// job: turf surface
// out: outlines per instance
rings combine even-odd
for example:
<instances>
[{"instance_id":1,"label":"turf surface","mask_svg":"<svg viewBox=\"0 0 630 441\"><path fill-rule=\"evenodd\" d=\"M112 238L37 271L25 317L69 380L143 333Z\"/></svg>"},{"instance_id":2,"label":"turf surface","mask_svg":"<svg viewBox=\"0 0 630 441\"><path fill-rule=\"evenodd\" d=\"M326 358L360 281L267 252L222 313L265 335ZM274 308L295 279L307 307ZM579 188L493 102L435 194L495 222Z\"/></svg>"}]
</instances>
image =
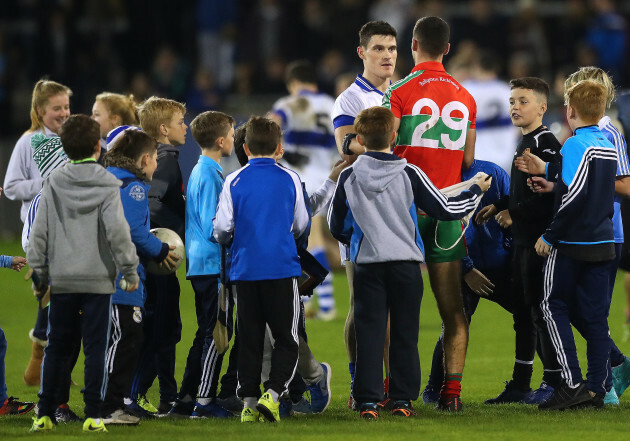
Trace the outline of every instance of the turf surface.
<instances>
[{"instance_id":1,"label":"turf surface","mask_svg":"<svg viewBox=\"0 0 630 441\"><path fill-rule=\"evenodd\" d=\"M221 437L226 440L343 440L347 439L392 440L416 437L428 440L489 440L550 440L627 439L629 405L625 394L621 399L621 407L609 407L602 411L586 410L563 412L539 412L536 408L520 405L485 406L482 401L498 394L504 387L503 381L509 379L513 363L513 334L510 316L497 306L482 300L471 325L470 341L463 383L464 413L456 415L442 414L431 407L415 403L419 416L404 421L384 414L378 422L362 422L356 414L346 408L349 380L343 336L343 329L348 300L345 274L337 273L334 280L338 319L326 323L313 321L307 323L310 345L316 357L331 364L333 397L330 407L324 414L289 418L276 425L268 424L243 425L237 420L179 420L163 419L143 423L137 427L109 427L108 439L206 440ZM27 334L35 322L36 304L22 274L0 268L0 325L7 336L6 378L9 394L25 400L36 400L37 388L25 386L21 378L30 355L31 344ZM440 331L440 322L435 302L429 288L425 286L426 291L422 305L419 348L425 384L430 365L431 353ZM56 426L52 434L28 434L32 414L18 417L0 417L0 441L44 435L48 440L67 439L84 436L78 423ZM182 342L178 345L176 379L181 382L186 357L195 329L193 293L189 283L182 278L181 306L183 327ZM622 331L624 300L622 272L619 274L611 311L611 332L621 350L630 353L630 342L622 342ZM83 406L79 385L71 390L71 408L81 415ZM0 242L0 253L5 254L22 254L18 242ZM82 356L73 374L73 380L82 385ZM585 369L585 344L578 335L576 343ZM533 385L537 386L541 377L541 367L538 360L535 365ZM159 402L155 384L147 397L155 404Z\"/></svg>"}]
</instances>

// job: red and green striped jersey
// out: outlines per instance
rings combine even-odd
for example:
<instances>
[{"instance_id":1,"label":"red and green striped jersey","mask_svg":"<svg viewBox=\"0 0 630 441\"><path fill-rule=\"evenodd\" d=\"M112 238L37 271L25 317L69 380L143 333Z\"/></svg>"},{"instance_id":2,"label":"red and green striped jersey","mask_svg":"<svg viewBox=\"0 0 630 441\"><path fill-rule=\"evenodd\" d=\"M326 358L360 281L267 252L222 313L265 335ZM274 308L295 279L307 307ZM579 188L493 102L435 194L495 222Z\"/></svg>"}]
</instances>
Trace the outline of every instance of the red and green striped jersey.
<instances>
[{"instance_id":1,"label":"red and green striped jersey","mask_svg":"<svg viewBox=\"0 0 630 441\"><path fill-rule=\"evenodd\" d=\"M394 153L409 162L420 167L439 189L461 182L461 169L467 132L471 129L475 129L476 121L476 104L472 95L445 71L442 63L433 61L417 64L408 76L390 86L383 97L383 106L389 108L400 121Z\"/></svg>"}]
</instances>

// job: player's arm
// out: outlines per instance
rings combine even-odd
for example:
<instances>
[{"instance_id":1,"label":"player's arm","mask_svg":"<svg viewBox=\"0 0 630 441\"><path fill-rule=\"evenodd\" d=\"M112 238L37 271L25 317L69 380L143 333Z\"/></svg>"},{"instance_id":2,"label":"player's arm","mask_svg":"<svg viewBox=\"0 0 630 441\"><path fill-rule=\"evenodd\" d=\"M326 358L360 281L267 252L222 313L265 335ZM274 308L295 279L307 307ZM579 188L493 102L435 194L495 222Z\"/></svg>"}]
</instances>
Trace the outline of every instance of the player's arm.
<instances>
[{"instance_id":1,"label":"player's arm","mask_svg":"<svg viewBox=\"0 0 630 441\"><path fill-rule=\"evenodd\" d=\"M462 191L459 195L448 197L438 190L422 170L418 167L411 164L406 164L405 171L411 182L411 186L413 190L416 207L423 210L431 217L441 220L456 220L462 218L471 211L475 209L477 205L477 201L485 191L489 188L492 178L485 180L487 175L483 174L483 179L481 179L471 186L469 190Z\"/></svg>"},{"instance_id":2,"label":"player's arm","mask_svg":"<svg viewBox=\"0 0 630 441\"><path fill-rule=\"evenodd\" d=\"M617 178L615 182L615 194L624 197L630 197L630 176L623 176Z\"/></svg>"},{"instance_id":3,"label":"player's arm","mask_svg":"<svg viewBox=\"0 0 630 441\"><path fill-rule=\"evenodd\" d=\"M468 129L466 135L466 139L464 149L464 155L462 163L462 170L468 170L472 166L474 159L475 150L476 134L476 129Z\"/></svg>"},{"instance_id":4,"label":"player's arm","mask_svg":"<svg viewBox=\"0 0 630 441\"><path fill-rule=\"evenodd\" d=\"M346 125L335 128L334 132L335 140L337 145L338 151L340 155L343 160L350 163L356 161L356 156L365 153L365 148L359 144L355 137L349 144L348 150L354 153L353 155L348 155L343 152L342 148L344 139L347 134L354 134L354 125Z\"/></svg>"},{"instance_id":5,"label":"player's arm","mask_svg":"<svg viewBox=\"0 0 630 441\"><path fill-rule=\"evenodd\" d=\"M18 141L12 153L8 164L4 182L4 191L7 198L11 200L27 201L32 199L42 188L43 179L39 176L32 176L30 165L33 161L32 156L32 151L29 144L31 137L24 137Z\"/></svg>"}]
</instances>

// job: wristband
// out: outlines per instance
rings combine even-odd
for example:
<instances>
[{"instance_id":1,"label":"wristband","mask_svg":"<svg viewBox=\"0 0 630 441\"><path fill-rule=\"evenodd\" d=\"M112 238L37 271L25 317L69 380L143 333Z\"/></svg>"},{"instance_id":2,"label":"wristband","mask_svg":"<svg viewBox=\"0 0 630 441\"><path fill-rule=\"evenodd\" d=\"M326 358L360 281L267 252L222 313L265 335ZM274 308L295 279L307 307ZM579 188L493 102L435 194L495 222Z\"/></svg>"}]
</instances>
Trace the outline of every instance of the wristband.
<instances>
[{"instance_id":1,"label":"wristband","mask_svg":"<svg viewBox=\"0 0 630 441\"><path fill-rule=\"evenodd\" d=\"M344 138L342 142L342 153L348 155L354 155L356 154L349 149L351 142L356 138L357 134L353 133L349 133L344 136Z\"/></svg>"}]
</instances>

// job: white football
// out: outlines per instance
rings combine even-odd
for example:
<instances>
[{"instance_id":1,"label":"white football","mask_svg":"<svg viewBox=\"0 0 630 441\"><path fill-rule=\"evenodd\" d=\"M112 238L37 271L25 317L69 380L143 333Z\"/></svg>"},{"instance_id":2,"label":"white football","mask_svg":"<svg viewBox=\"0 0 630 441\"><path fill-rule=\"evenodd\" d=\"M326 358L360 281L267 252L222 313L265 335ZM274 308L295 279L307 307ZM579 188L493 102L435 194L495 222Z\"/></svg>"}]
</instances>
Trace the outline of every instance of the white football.
<instances>
[{"instance_id":1,"label":"white football","mask_svg":"<svg viewBox=\"0 0 630 441\"><path fill-rule=\"evenodd\" d=\"M163 266L153 260L149 261L146 268L149 273L157 275L167 275L177 271L177 270L183 261L185 256L185 247L183 242L177 233L167 228L155 228L150 230L150 232L163 242L176 247L172 252L180 257L180 258L175 269L169 271Z\"/></svg>"}]
</instances>

